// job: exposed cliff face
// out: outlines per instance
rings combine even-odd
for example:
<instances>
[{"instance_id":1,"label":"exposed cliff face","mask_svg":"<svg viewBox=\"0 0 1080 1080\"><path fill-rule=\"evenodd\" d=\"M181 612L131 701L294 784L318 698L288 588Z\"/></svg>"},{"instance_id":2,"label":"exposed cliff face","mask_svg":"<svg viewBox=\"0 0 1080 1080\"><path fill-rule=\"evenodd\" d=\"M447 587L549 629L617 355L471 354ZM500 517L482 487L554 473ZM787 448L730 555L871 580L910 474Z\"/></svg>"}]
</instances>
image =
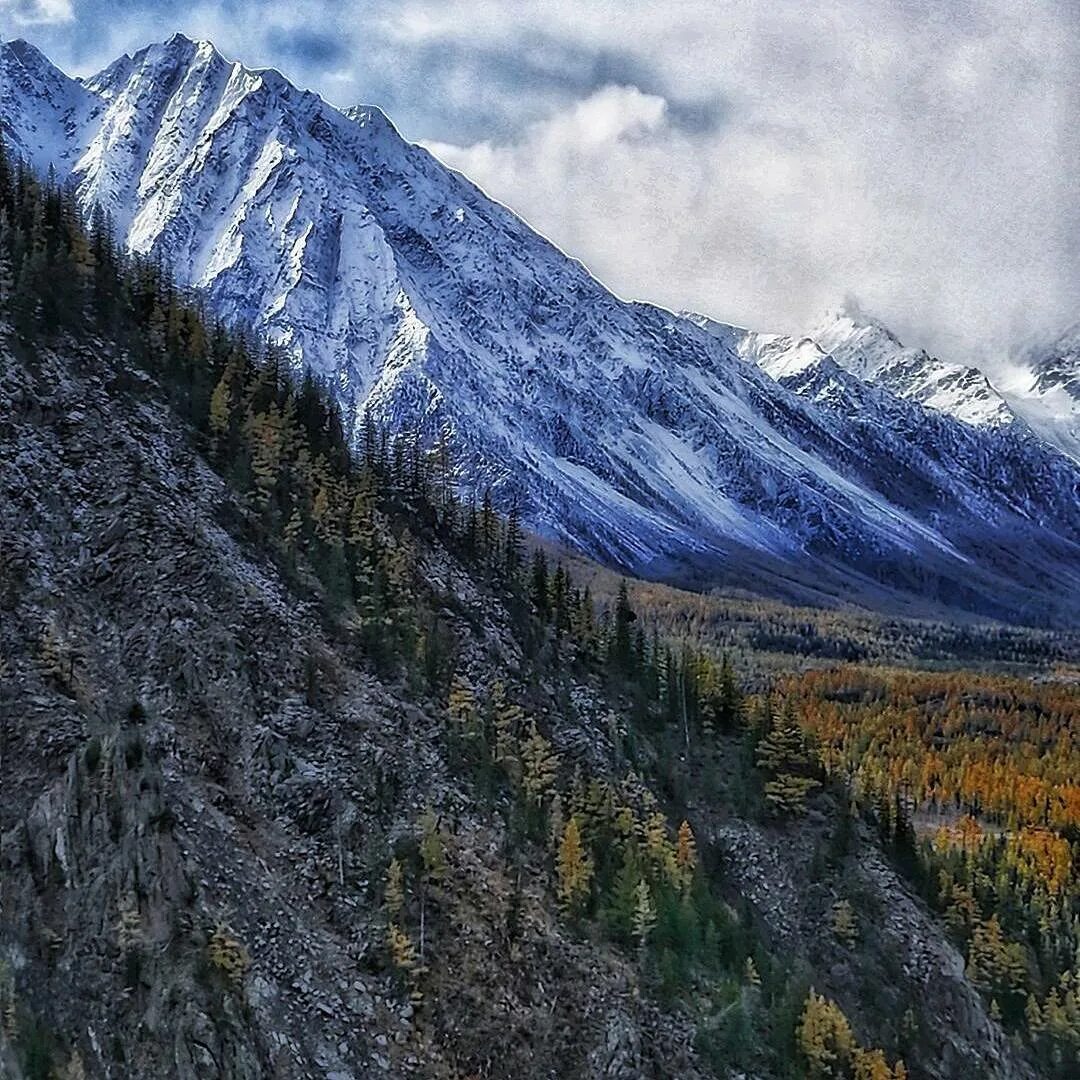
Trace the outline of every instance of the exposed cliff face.
<instances>
[{"instance_id":1,"label":"exposed cliff face","mask_svg":"<svg viewBox=\"0 0 1080 1080\"><path fill-rule=\"evenodd\" d=\"M917 404L940 405L937 384L952 386L967 409L972 376L943 377L940 363L901 347L883 328L855 326L831 343L852 386L872 377L889 393L860 395L860 423L757 367L730 327L718 334L651 305L624 303L510 212L422 149L404 142L378 108L339 111L271 71L251 71L224 59L211 45L178 37L120 60L85 83L68 79L24 42L0 45L0 123L16 151L76 185L84 207L104 206L129 249L166 258L184 283L199 287L220 314L259 325L332 386L351 422L367 407L386 425L453 434L466 479L478 490L492 484L504 507L516 501L532 527L600 558L657 576L720 578L775 590L786 580L887 605L903 594L995 615L1064 620L1077 608L1080 472L1038 440L990 423L978 429ZM894 422L896 396L915 402Z\"/></svg>"}]
</instances>

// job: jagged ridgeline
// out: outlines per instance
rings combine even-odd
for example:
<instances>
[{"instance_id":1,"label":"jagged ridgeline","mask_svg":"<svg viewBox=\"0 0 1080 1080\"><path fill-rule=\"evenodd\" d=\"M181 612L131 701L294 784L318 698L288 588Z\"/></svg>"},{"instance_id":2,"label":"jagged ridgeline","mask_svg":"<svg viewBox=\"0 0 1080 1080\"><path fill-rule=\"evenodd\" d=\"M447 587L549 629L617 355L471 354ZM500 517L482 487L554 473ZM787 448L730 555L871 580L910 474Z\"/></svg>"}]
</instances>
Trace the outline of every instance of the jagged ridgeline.
<instances>
[{"instance_id":1,"label":"jagged ridgeline","mask_svg":"<svg viewBox=\"0 0 1080 1080\"><path fill-rule=\"evenodd\" d=\"M1029 1077L1033 1071L964 974L961 958L895 869L910 850L882 840L782 702L745 702L730 664L649 633L623 589L605 610L539 550L529 554L518 523L457 494L451 448L366 426L353 449L326 394L251 336L209 320L162 266L120 253L103 214L83 222L70 194L0 155L0 542L3 754L0 1072L15 1077L489 1077L908 1076L956 1076Z\"/></svg>"}]
</instances>

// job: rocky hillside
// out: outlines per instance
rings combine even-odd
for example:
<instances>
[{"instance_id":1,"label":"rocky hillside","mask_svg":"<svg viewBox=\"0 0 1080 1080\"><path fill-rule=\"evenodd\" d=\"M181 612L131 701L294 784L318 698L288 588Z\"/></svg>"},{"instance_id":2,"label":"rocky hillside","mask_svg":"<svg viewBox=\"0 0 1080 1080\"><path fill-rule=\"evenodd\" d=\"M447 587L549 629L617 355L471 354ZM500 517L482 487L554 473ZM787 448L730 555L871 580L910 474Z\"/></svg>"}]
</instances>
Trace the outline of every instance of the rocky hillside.
<instances>
[{"instance_id":1,"label":"rocky hillside","mask_svg":"<svg viewBox=\"0 0 1080 1080\"><path fill-rule=\"evenodd\" d=\"M20 179L12 217L41 235L35 308L0 326L0 707L3 783L0 787L0 1064L16 1080L67 1077L661 1077L801 1075L825 1052L877 1076L1028 1078L1031 1071L964 974L961 957L897 870L896 853L823 775L790 720L762 705L750 715L725 670L634 633L634 612L621 597L607 613L540 557L525 563L516 522L456 501L446 462L369 428L359 458L348 454L332 403L287 376L275 356L207 322L155 267L122 259L101 236L84 237L67 197Z\"/></svg>"}]
</instances>

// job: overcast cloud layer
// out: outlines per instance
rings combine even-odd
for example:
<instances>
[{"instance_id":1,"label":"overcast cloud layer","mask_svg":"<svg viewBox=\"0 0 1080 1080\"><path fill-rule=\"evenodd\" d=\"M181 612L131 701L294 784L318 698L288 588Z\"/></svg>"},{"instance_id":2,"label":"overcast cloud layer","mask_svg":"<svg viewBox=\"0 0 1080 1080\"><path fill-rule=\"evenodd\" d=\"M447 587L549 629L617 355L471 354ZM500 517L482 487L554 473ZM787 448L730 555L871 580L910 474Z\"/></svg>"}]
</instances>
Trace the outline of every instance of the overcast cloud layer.
<instances>
[{"instance_id":1,"label":"overcast cloud layer","mask_svg":"<svg viewBox=\"0 0 1080 1080\"><path fill-rule=\"evenodd\" d=\"M134 0L0 0L0 35L27 36L71 72L89 73L121 53L179 30L206 38L250 66L272 65L337 104L378 103L410 138L422 141L591 268L617 292L765 329L799 331L850 292L908 340L947 355L984 353L991 366L1012 341L1080 320L1080 10L1074 0L833 0L829 3L606 0L500 4L491 0L342 0L338 3L232 0L207 6Z\"/></svg>"}]
</instances>

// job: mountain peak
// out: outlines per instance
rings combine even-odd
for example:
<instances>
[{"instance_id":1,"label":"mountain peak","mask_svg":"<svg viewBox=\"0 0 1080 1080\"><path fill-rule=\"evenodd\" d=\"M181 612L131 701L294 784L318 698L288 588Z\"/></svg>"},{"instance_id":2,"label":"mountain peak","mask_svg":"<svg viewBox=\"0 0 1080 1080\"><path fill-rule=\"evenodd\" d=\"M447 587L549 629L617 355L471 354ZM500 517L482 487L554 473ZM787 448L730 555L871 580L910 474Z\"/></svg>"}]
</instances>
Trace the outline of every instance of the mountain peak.
<instances>
[{"instance_id":1,"label":"mountain peak","mask_svg":"<svg viewBox=\"0 0 1080 1080\"><path fill-rule=\"evenodd\" d=\"M204 39L193 39L179 30L169 37L164 44L168 46L185 47L197 46L201 44L211 44Z\"/></svg>"},{"instance_id":2,"label":"mountain peak","mask_svg":"<svg viewBox=\"0 0 1080 1080\"><path fill-rule=\"evenodd\" d=\"M857 336L862 340L879 340L901 350L905 346L886 324L865 310L854 295L849 294L841 304L826 310L818 324L809 335L828 351L832 348L826 341L832 342Z\"/></svg>"},{"instance_id":3,"label":"mountain peak","mask_svg":"<svg viewBox=\"0 0 1080 1080\"><path fill-rule=\"evenodd\" d=\"M367 127L379 132L387 131L396 135L399 134L395 126L383 110L376 106L365 104L357 104L340 110L345 116L362 127Z\"/></svg>"},{"instance_id":4,"label":"mountain peak","mask_svg":"<svg viewBox=\"0 0 1080 1080\"><path fill-rule=\"evenodd\" d=\"M911 400L975 426L999 427L1011 424L1016 418L1009 404L979 368L969 364L943 360L920 348L907 346L881 321L867 313L851 296L841 306L828 312L810 336L844 369L864 381L880 385L898 397Z\"/></svg>"},{"instance_id":5,"label":"mountain peak","mask_svg":"<svg viewBox=\"0 0 1080 1080\"><path fill-rule=\"evenodd\" d=\"M168 69L172 70L189 68L197 61L227 63L212 42L204 40L195 41L180 32L164 41L152 43L131 53L125 54L94 75L82 81L85 86L94 93L108 100L114 96L136 71L144 70L155 73L159 70Z\"/></svg>"},{"instance_id":6,"label":"mountain peak","mask_svg":"<svg viewBox=\"0 0 1080 1080\"><path fill-rule=\"evenodd\" d=\"M140 59L147 56L180 64L191 64L197 60L205 62L214 61L230 64L213 42L207 39L193 39L182 33L176 33L165 41L149 45L134 55Z\"/></svg>"},{"instance_id":7,"label":"mountain peak","mask_svg":"<svg viewBox=\"0 0 1080 1080\"><path fill-rule=\"evenodd\" d=\"M51 63L37 47L22 38L5 40L0 39L0 55L11 56L26 66L38 66L45 65L52 68Z\"/></svg>"}]
</instances>

